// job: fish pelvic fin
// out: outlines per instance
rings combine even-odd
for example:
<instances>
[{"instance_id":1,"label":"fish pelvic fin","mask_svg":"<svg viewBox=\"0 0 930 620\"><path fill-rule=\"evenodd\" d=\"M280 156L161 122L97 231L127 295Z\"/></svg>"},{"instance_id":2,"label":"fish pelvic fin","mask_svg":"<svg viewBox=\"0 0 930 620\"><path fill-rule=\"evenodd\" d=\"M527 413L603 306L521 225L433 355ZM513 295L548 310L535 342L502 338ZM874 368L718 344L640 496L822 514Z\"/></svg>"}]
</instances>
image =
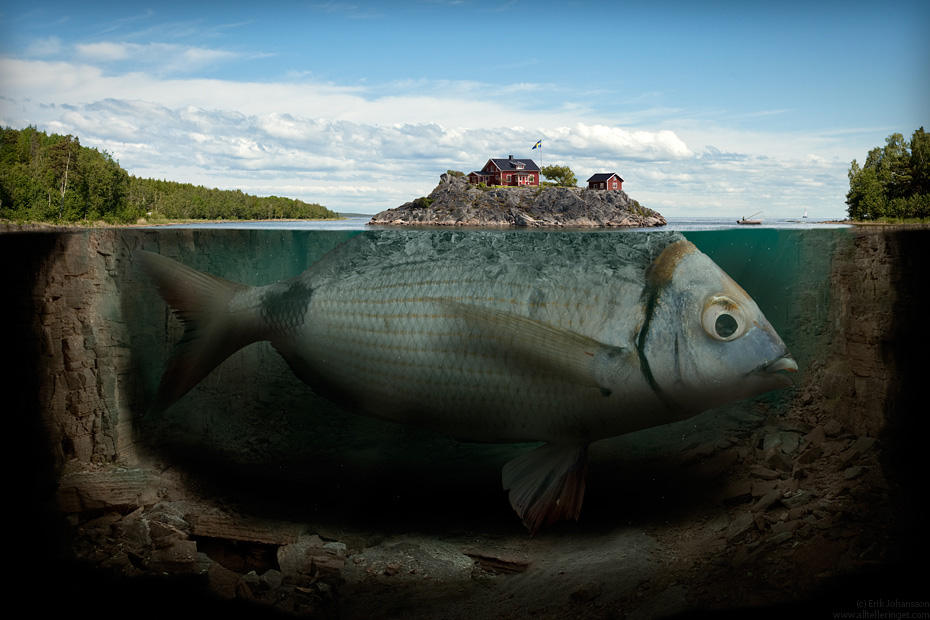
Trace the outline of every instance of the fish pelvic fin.
<instances>
[{"instance_id":1,"label":"fish pelvic fin","mask_svg":"<svg viewBox=\"0 0 930 620\"><path fill-rule=\"evenodd\" d=\"M588 444L545 444L506 463L502 472L503 489L508 490L511 505L531 534L535 535L541 528L562 520L573 519L577 521L580 515L584 494L587 469Z\"/></svg>"},{"instance_id":2,"label":"fish pelvic fin","mask_svg":"<svg viewBox=\"0 0 930 620\"><path fill-rule=\"evenodd\" d=\"M195 270L165 256L138 249L134 254L144 270L153 281L160 294L184 325L184 335L177 345L163 373L156 398L149 412L159 412L165 410L189 391L225 359L241 348L257 339L228 311L229 303L233 296L250 287Z\"/></svg>"}]
</instances>

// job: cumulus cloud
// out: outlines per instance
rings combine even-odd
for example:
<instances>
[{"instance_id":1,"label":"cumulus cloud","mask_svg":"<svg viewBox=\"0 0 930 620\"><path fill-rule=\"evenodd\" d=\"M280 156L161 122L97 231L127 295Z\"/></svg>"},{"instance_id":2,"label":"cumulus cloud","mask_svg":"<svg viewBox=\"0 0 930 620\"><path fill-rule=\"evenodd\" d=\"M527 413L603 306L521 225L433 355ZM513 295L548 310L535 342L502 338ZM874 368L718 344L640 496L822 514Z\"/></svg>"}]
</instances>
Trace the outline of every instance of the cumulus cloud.
<instances>
[{"instance_id":1,"label":"cumulus cloud","mask_svg":"<svg viewBox=\"0 0 930 620\"><path fill-rule=\"evenodd\" d=\"M75 49L78 55L86 61L108 63L132 61L134 68L148 68L159 74L191 72L209 65L238 58L239 54L225 50L161 43L139 44L135 43L102 41L75 45Z\"/></svg>"},{"instance_id":2,"label":"cumulus cloud","mask_svg":"<svg viewBox=\"0 0 930 620\"><path fill-rule=\"evenodd\" d=\"M597 157L610 156L631 159L680 159L693 156L692 150L671 130L654 131L630 130L618 127L612 127L599 124L591 125L577 123L572 127L559 127L547 133L552 141L565 143L576 152L585 152Z\"/></svg>"},{"instance_id":3,"label":"cumulus cloud","mask_svg":"<svg viewBox=\"0 0 930 620\"><path fill-rule=\"evenodd\" d=\"M98 42L100 43L80 44L76 45L76 50L79 55L92 60L109 61L123 60L129 58L134 47L141 48L140 45L133 46L129 44L109 42Z\"/></svg>"},{"instance_id":4,"label":"cumulus cloud","mask_svg":"<svg viewBox=\"0 0 930 620\"><path fill-rule=\"evenodd\" d=\"M669 122L664 126L621 127L580 108L525 109L479 82L396 90L383 86L343 86L302 81L257 83L159 77L152 72L103 72L103 65L134 60L156 52L182 62L209 62L223 59L210 50L162 44L93 43L81 47L83 64L0 58L0 123L18 128L31 124L50 131L77 134L84 144L108 150L133 174L319 201L338 210L375 212L427 193L447 168L469 171L479 167L490 157L531 156L544 164L568 163L582 182L594 172L619 171L632 197L669 215L688 214L705 206L738 214L765 196L772 208L799 210L804 206L841 210L846 163L823 138L788 136L773 140L771 136ZM544 140L542 152L529 150L538 139Z\"/></svg>"},{"instance_id":5,"label":"cumulus cloud","mask_svg":"<svg viewBox=\"0 0 930 620\"><path fill-rule=\"evenodd\" d=\"M680 161L658 169L647 162L634 162L626 166L624 189L643 203L670 215L747 215L762 209L765 217L788 216L798 218L806 207L813 217L839 217L843 216L847 163L838 158L823 158L815 163L805 156L779 158L744 154L739 157L722 160L702 156Z\"/></svg>"}]
</instances>

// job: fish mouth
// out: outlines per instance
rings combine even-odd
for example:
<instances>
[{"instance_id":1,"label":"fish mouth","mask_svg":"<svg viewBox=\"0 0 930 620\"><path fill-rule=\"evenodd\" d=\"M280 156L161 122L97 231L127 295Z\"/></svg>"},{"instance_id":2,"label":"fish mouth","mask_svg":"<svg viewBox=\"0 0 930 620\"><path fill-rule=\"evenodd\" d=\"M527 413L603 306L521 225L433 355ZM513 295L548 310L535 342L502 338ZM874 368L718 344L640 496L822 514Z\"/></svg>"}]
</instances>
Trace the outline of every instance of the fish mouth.
<instances>
[{"instance_id":1,"label":"fish mouth","mask_svg":"<svg viewBox=\"0 0 930 620\"><path fill-rule=\"evenodd\" d=\"M748 374L761 374L778 378L786 385L791 385L793 382L791 377L788 373L798 373L798 365L790 353L786 353L785 355L770 361L761 364Z\"/></svg>"}]
</instances>

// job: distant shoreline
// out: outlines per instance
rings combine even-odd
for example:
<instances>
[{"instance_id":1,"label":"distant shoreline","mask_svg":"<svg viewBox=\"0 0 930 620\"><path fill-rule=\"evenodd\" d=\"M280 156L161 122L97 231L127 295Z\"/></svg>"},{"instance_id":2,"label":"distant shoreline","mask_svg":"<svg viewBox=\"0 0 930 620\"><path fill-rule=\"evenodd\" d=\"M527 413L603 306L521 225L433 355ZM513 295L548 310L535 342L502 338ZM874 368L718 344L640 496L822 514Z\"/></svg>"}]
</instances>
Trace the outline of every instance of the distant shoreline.
<instances>
[{"instance_id":1,"label":"distant shoreline","mask_svg":"<svg viewBox=\"0 0 930 620\"><path fill-rule=\"evenodd\" d=\"M930 227L930 221L891 221L887 222L877 221L859 221L845 220L838 223L843 223L854 226L869 227L910 227L917 228Z\"/></svg>"},{"instance_id":2,"label":"distant shoreline","mask_svg":"<svg viewBox=\"0 0 930 620\"><path fill-rule=\"evenodd\" d=\"M183 219L152 222L118 223L112 223L103 221L87 222L65 222L61 223L53 222L32 221L20 223L9 220L0 219L0 233L11 232L53 232L100 228L147 228L189 224L243 223L244 224L260 222L309 222L342 221L348 219L345 215L335 218L279 218L257 219ZM360 213L359 216L370 217Z\"/></svg>"},{"instance_id":3,"label":"distant shoreline","mask_svg":"<svg viewBox=\"0 0 930 620\"><path fill-rule=\"evenodd\" d=\"M11 220L0 219L0 234L11 234L19 232L71 232L96 229L141 229L164 228L181 225L222 224L247 226L251 224L268 223L315 222L344 222L354 219L371 218L371 214L359 214L343 213L337 218L280 218L232 220L228 219L209 219L166 220L155 222L139 222L128 224L99 221L93 222L68 222L64 223L46 222L28 222L18 223ZM796 223L831 226L846 226L867 229L887 228L918 229L930 228L930 222L915 221L893 222L855 221L845 220L820 220L816 221L790 220ZM467 228L483 229L487 228L504 229L520 227L476 226ZM719 218L721 224L730 220L726 215ZM674 228L676 218L671 218L668 223ZM446 226L439 226L436 228L449 228ZM433 228L427 225L422 228Z\"/></svg>"}]
</instances>

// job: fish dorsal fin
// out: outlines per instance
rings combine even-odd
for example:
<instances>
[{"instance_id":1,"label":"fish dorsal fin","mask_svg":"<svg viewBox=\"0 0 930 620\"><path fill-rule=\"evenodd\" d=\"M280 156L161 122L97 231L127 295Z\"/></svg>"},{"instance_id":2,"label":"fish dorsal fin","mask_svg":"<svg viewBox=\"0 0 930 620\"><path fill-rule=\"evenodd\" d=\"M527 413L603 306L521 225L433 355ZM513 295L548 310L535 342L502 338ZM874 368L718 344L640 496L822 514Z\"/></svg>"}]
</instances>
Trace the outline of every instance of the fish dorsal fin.
<instances>
[{"instance_id":1,"label":"fish dorsal fin","mask_svg":"<svg viewBox=\"0 0 930 620\"><path fill-rule=\"evenodd\" d=\"M502 487L509 492L510 503L532 535L542 527L562 520L579 518L584 495L587 466L587 444L545 444L506 463L502 470Z\"/></svg>"},{"instance_id":2,"label":"fish dorsal fin","mask_svg":"<svg viewBox=\"0 0 930 620\"><path fill-rule=\"evenodd\" d=\"M606 389L603 381L599 381L595 362L605 356L611 357L624 349L603 344L596 340L569 330L503 311L454 301L442 301L442 305L453 314L463 319L481 334L492 338L502 347L507 348L510 354L518 356L533 366L544 368L557 374L564 380L581 385Z\"/></svg>"}]
</instances>

